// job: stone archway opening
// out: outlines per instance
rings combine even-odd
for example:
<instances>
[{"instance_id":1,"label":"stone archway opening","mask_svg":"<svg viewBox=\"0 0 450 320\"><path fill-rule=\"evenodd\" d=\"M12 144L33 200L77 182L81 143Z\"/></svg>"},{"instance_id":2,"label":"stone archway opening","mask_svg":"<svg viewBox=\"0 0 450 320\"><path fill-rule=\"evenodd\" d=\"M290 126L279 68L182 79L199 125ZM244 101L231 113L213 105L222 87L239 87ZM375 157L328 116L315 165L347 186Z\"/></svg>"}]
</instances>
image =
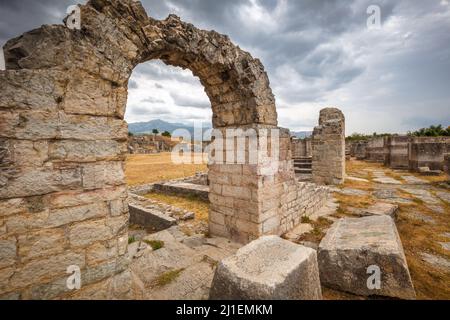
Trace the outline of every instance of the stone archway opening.
<instances>
[{"instance_id":1,"label":"stone archway opening","mask_svg":"<svg viewBox=\"0 0 450 320\"><path fill-rule=\"evenodd\" d=\"M161 21L148 17L140 2L129 0L92 0L81 7L81 30L71 30L61 25L44 26L7 42L4 48L6 71L0 71L0 160L1 245L3 249L0 270L5 285L0 287L0 295L26 299L95 296L95 292L107 292L120 296L116 289L118 284L130 280L127 257L128 195L124 175L124 162L127 152L127 125L124 119L130 74L138 64L157 59L169 65L188 69L199 78L211 103L213 127L227 137L227 129L252 130L258 147L267 143L267 135L276 136L277 157L270 159L258 155L253 163L217 163L209 166L210 194L211 209L209 219L210 234L245 243L266 234L282 234L300 223L301 217L319 209L328 191L308 184L297 184L291 159L289 130L277 128L275 100L269 85L269 80L260 61L233 44L228 37L213 31L200 30L172 15ZM84 288L74 293L65 284L67 266L76 266L81 271ZM246 145L244 153L250 152L250 145Z\"/></svg>"}]
</instances>

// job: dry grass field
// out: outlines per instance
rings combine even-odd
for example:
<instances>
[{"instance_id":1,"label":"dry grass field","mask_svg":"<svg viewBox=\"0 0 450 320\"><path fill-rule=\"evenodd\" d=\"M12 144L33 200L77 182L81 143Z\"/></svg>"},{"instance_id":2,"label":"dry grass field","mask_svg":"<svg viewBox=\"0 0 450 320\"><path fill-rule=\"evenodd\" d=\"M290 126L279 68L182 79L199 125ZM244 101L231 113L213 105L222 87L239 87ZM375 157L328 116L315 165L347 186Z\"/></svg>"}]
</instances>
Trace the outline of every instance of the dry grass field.
<instances>
[{"instance_id":1,"label":"dry grass field","mask_svg":"<svg viewBox=\"0 0 450 320\"><path fill-rule=\"evenodd\" d=\"M128 155L126 163L126 170L125 170L127 185L132 186L180 178L192 176L199 172L206 172L207 168L206 164L174 164L171 159L171 153L159 153L161 154L137 155Z\"/></svg>"}]
</instances>

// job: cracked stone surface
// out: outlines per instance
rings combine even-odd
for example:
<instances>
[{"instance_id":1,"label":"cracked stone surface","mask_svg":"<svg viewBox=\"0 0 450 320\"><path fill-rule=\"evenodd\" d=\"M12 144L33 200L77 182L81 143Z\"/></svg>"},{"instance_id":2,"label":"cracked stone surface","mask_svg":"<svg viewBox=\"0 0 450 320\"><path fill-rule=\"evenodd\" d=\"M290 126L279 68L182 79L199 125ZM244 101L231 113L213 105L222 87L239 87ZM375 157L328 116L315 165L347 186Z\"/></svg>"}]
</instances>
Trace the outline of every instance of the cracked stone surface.
<instances>
[{"instance_id":1,"label":"cracked stone surface","mask_svg":"<svg viewBox=\"0 0 450 320\"><path fill-rule=\"evenodd\" d=\"M239 249L235 255L221 261L216 271L211 289L210 298L214 300L313 300L322 298L317 261L316 251L310 248L292 243L275 236L264 236Z\"/></svg>"},{"instance_id":2,"label":"cracked stone surface","mask_svg":"<svg viewBox=\"0 0 450 320\"><path fill-rule=\"evenodd\" d=\"M163 242L163 248L154 251L149 246L138 256L131 261L131 268L134 278L134 282L138 288L137 298L148 300L179 300L208 299L211 284L216 266L219 261L231 255L237 251L240 245L221 238L206 238L201 235L188 236L182 233L177 226L166 230L145 236L142 241L156 240Z\"/></svg>"},{"instance_id":3,"label":"cracked stone surface","mask_svg":"<svg viewBox=\"0 0 450 320\"><path fill-rule=\"evenodd\" d=\"M345 218L335 222L319 245L318 260L322 285L335 289L366 296L376 295L394 297L406 299L415 299L415 293L400 239L393 219L388 216L373 216L361 218ZM382 284L380 290L370 290L367 285L367 269L374 265L379 267L382 275Z\"/></svg>"}]
</instances>

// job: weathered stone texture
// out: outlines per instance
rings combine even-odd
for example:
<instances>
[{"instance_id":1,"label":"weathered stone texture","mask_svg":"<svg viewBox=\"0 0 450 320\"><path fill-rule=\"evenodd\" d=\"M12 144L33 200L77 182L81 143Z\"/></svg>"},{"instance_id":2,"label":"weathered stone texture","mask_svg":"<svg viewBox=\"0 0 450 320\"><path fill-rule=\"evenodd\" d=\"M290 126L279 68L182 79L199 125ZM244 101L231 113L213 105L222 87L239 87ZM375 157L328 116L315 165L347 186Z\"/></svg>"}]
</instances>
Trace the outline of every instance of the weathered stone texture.
<instances>
[{"instance_id":1,"label":"weathered stone texture","mask_svg":"<svg viewBox=\"0 0 450 320\"><path fill-rule=\"evenodd\" d=\"M328 188L319 186L309 183L300 183L296 180L291 155L290 132L281 128L279 138L279 155L272 154L274 158L269 161L260 156L257 164L251 164L247 161L243 164L210 164L208 177L210 182L209 198L211 203L209 218L210 234L230 238L237 242L246 243L253 241L263 235L282 235L299 224L302 216L309 216L321 208L328 198L329 192ZM264 133L263 129L257 129L258 142Z\"/></svg>"},{"instance_id":2,"label":"weathered stone texture","mask_svg":"<svg viewBox=\"0 0 450 320\"><path fill-rule=\"evenodd\" d=\"M318 258L321 283L325 286L359 295L372 296L383 296L407 299L415 299L415 291L412 283L402 245L393 219L386 215L361 218L351 218L341 219L335 222L319 245ZM367 286L369 278L374 272L370 267L378 267L380 272L380 288Z\"/></svg>"},{"instance_id":3,"label":"weathered stone texture","mask_svg":"<svg viewBox=\"0 0 450 320\"><path fill-rule=\"evenodd\" d=\"M345 174L345 118L343 114L339 109L333 108L327 108L320 111L319 126L315 127L313 134L313 155L312 168L313 182L326 185L341 184L344 182Z\"/></svg>"},{"instance_id":4,"label":"weathered stone texture","mask_svg":"<svg viewBox=\"0 0 450 320\"><path fill-rule=\"evenodd\" d=\"M307 247L301 246L275 236L265 236L238 250L235 255L221 261L216 270L210 293L210 299L216 300L313 300L322 298L318 269L316 251Z\"/></svg>"},{"instance_id":5,"label":"weathered stone texture","mask_svg":"<svg viewBox=\"0 0 450 320\"><path fill-rule=\"evenodd\" d=\"M266 73L260 61L230 42L228 37L213 31L200 30L172 15L162 22L148 17L140 2L129 0L92 0L81 6L82 30L70 30L62 25L46 25L7 42L4 48L6 71L0 71L0 221L0 276L9 281L0 285L0 296L30 299L70 297L108 297L105 291L116 283L121 293L130 277L117 275L126 269L126 251L128 211L123 166L128 130L124 118L128 81L134 66L158 58L168 64L190 69L200 79L211 102L214 128L235 127L277 129L275 102ZM279 167L274 173L271 161L260 161L255 165L233 165L211 166L211 174L214 191L210 196L212 205L211 228L212 234L223 234L246 242L263 234L280 234L300 220L300 207L306 212L319 206L326 192L306 185L297 185L292 168L289 132L281 129ZM66 269L70 264L79 264L83 277L83 287L78 293L68 292L65 287ZM308 199L306 207L299 202Z\"/></svg>"}]
</instances>

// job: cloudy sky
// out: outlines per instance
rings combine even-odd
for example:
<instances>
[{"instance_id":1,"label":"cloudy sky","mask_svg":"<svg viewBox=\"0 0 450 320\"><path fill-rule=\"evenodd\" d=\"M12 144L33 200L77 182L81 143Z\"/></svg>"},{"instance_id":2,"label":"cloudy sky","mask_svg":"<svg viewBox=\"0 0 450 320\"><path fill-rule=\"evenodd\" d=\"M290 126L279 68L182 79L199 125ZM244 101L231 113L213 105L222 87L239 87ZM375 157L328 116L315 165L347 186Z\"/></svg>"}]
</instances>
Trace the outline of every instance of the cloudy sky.
<instances>
[{"instance_id":1,"label":"cloudy sky","mask_svg":"<svg viewBox=\"0 0 450 320\"><path fill-rule=\"evenodd\" d=\"M262 61L268 73L276 99L280 125L295 130L309 130L316 124L319 110L327 106L337 106L343 110L347 119L347 133L402 132L435 124L450 125L450 6L448 0L354 0L350 1L314 0L142 0L143 4L150 16L161 19L173 13L203 29L212 29L230 36L233 42ZM209 101L198 80L189 72L154 61L137 66L129 83L130 90L126 119L130 122L145 121L158 118L173 122L187 122L195 120L211 121ZM0 0L0 43L42 24L61 22L69 5L84 2L80 0ZM377 5L381 10L381 28L367 28L367 7Z\"/></svg>"}]
</instances>

